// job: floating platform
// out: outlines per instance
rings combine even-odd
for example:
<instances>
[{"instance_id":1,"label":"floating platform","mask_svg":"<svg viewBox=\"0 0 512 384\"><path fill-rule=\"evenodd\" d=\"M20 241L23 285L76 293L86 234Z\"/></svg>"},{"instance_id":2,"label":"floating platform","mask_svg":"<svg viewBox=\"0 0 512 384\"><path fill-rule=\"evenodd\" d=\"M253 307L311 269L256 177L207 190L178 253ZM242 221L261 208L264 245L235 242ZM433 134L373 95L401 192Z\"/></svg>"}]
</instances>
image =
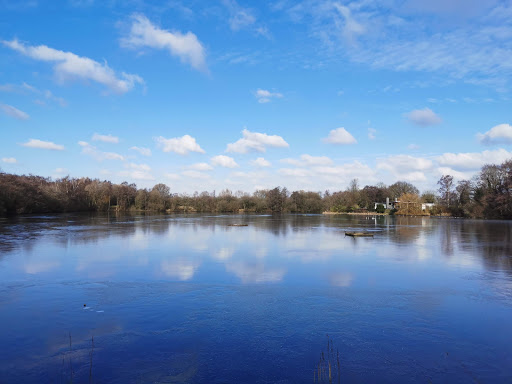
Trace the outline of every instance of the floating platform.
<instances>
[{"instance_id":1,"label":"floating platform","mask_svg":"<svg viewBox=\"0 0 512 384\"><path fill-rule=\"evenodd\" d=\"M375 236L371 233L367 232L345 232L345 236L358 237L371 237Z\"/></svg>"}]
</instances>

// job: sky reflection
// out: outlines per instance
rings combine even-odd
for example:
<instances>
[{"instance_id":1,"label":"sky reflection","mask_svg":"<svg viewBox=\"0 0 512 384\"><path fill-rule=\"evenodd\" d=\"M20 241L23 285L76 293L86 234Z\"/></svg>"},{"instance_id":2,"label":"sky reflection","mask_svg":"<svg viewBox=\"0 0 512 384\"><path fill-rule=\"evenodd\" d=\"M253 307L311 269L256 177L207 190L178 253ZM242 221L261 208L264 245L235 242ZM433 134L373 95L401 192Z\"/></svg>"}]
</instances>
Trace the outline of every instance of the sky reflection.
<instances>
[{"instance_id":1,"label":"sky reflection","mask_svg":"<svg viewBox=\"0 0 512 384\"><path fill-rule=\"evenodd\" d=\"M11 382L40 383L42 374L52 378L47 382L59 382L63 359L76 361L78 382L87 382L87 366L92 336L97 340L95 369L102 382L131 382L135 369L142 382L176 381L176 377L187 377L190 382L237 382L251 371L255 382L262 382L270 375L274 381L308 382L329 333L342 351L345 382L398 382L424 381L426 371L433 381L467 382L469 371L484 382L498 382L512 373L507 367L510 333L507 321L512 315L511 223L445 219L304 215L207 215L106 216L96 215L64 215L49 217L18 217L0 223L0 325L10 331L0 335L0 374ZM374 231L374 238L347 238L343 232L354 229ZM229 227L232 222L249 224L245 227ZM69 333L74 345L69 351Z\"/></svg>"},{"instance_id":2,"label":"sky reflection","mask_svg":"<svg viewBox=\"0 0 512 384\"><path fill-rule=\"evenodd\" d=\"M222 269L216 268L216 264L224 265L224 273L233 275L243 284L292 282L298 279L320 279L316 271L324 270L325 280L334 286L345 287L352 285L354 275L368 276L367 267L389 265L384 268L391 273L390 265L414 264L418 268L436 268L448 271L452 268L503 270L510 274L512 264L506 255L511 250L511 223L435 219L431 218L323 216L241 216L248 227L228 227L231 222L240 220L240 216L119 216L70 215L66 216L21 218L1 223L0 227L1 273L5 279L9 276L37 275L41 278L56 279L75 278L128 280L133 278L147 280L164 278L178 281L223 280ZM352 229L372 230L375 234L374 238L352 238L344 236L344 231ZM339 273L332 270L345 270Z\"/></svg>"}]
</instances>

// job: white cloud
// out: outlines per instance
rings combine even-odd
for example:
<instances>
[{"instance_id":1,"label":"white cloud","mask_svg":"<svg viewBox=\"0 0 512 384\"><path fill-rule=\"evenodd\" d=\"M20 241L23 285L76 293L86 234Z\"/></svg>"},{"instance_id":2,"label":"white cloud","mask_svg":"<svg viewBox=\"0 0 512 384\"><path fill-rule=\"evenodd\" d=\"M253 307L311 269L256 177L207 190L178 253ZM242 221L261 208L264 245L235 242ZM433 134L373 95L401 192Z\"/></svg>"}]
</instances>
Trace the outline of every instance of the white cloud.
<instances>
[{"instance_id":1,"label":"white cloud","mask_svg":"<svg viewBox=\"0 0 512 384\"><path fill-rule=\"evenodd\" d=\"M224 0L223 2L230 12L231 15L229 21L230 28L234 31L237 31L241 29L252 25L255 23L256 19L251 10L246 8L241 7L233 0Z\"/></svg>"},{"instance_id":2,"label":"white cloud","mask_svg":"<svg viewBox=\"0 0 512 384\"><path fill-rule=\"evenodd\" d=\"M142 164L130 163L125 166L127 167L135 170L144 171L150 171L151 169L152 168L148 165L146 164Z\"/></svg>"},{"instance_id":3,"label":"white cloud","mask_svg":"<svg viewBox=\"0 0 512 384\"><path fill-rule=\"evenodd\" d=\"M202 162L204 163L199 163L193 164L187 167L188 169L198 171L208 171L213 170L213 168L210 164L206 163Z\"/></svg>"},{"instance_id":4,"label":"white cloud","mask_svg":"<svg viewBox=\"0 0 512 384\"><path fill-rule=\"evenodd\" d=\"M343 36L348 43L354 44L358 36L364 33L366 29L363 25L357 22L353 17L349 8L337 3L332 4L335 8L343 17L345 22L342 28L342 32Z\"/></svg>"},{"instance_id":5,"label":"white cloud","mask_svg":"<svg viewBox=\"0 0 512 384\"><path fill-rule=\"evenodd\" d=\"M16 164L17 162L16 158L12 157L8 157L10 158L2 158L2 162L9 164Z\"/></svg>"},{"instance_id":6,"label":"white cloud","mask_svg":"<svg viewBox=\"0 0 512 384\"><path fill-rule=\"evenodd\" d=\"M29 141L25 143L21 144L26 147L43 149L52 150L58 150L60 151L65 149L64 145L59 145L52 142L39 140L40 139L29 139Z\"/></svg>"},{"instance_id":7,"label":"white cloud","mask_svg":"<svg viewBox=\"0 0 512 384\"><path fill-rule=\"evenodd\" d=\"M427 170L432 168L433 164L431 160L419 157L415 157L408 155L393 155L382 159L377 159L377 169L388 170L396 173L400 173L414 171L422 171Z\"/></svg>"},{"instance_id":8,"label":"white cloud","mask_svg":"<svg viewBox=\"0 0 512 384\"><path fill-rule=\"evenodd\" d=\"M420 148L420 146L416 144L412 143L410 144L406 147L410 150L416 150Z\"/></svg>"},{"instance_id":9,"label":"white cloud","mask_svg":"<svg viewBox=\"0 0 512 384\"><path fill-rule=\"evenodd\" d=\"M283 96L281 93L277 92L271 92L267 90L262 89L258 89L255 93L255 97L256 97L259 103L267 103L274 99L278 98L282 98Z\"/></svg>"},{"instance_id":10,"label":"white cloud","mask_svg":"<svg viewBox=\"0 0 512 384\"><path fill-rule=\"evenodd\" d=\"M100 151L95 147L84 141L79 141L78 144L83 148L81 153L93 157L96 161L113 160L119 160L123 161L126 159L122 155L112 152L104 152Z\"/></svg>"},{"instance_id":11,"label":"white cloud","mask_svg":"<svg viewBox=\"0 0 512 384\"><path fill-rule=\"evenodd\" d=\"M185 155L191 152L206 153L199 145L194 138L188 135L183 135L185 136L175 138L167 139L161 136L155 139L159 147L161 147L164 152L174 152L181 155Z\"/></svg>"},{"instance_id":12,"label":"white cloud","mask_svg":"<svg viewBox=\"0 0 512 384\"><path fill-rule=\"evenodd\" d=\"M254 160L250 161L253 166L262 167L270 167L271 165L271 163L263 158L264 157L259 157Z\"/></svg>"},{"instance_id":13,"label":"white cloud","mask_svg":"<svg viewBox=\"0 0 512 384\"><path fill-rule=\"evenodd\" d=\"M92 137L92 140L95 141L100 141L108 143L119 143L119 138L110 134L108 135L103 135L95 133L94 134Z\"/></svg>"},{"instance_id":14,"label":"white cloud","mask_svg":"<svg viewBox=\"0 0 512 384\"><path fill-rule=\"evenodd\" d=\"M425 108L420 110L414 110L405 115L410 122L416 125L422 126L424 127L438 124L442 121L440 117L429 108Z\"/></svg>"},{"instance_id":15,"label":"white cloud","mask_svg":"<svg viewBox=\"0 0 512 384\"><path fill-rule=\"evenodd\" d=\"M150 149L148 148L134 146L129 149L134 150L138 152L142 155L144 156L148 156L148 157L152 155L152 153Z\"/></svg>"},{"instance_id":16,"label":"white cloud","mask_svg":"<svg viewBox=\"0 0 512 384\"><path fill-rule=\"evenodd\" d=\"M324 156L319 156L315 157L308 154L304 154L300 156L300 159L294 159L290 158L282 159L281 162L289 164L303 167L318 166L326 165L330 165L334 162L328 157Z\"/></svg>"},{"instance_id":17,"label":"white cloud","mask_svg":"<svg viewBox=\"0 0 512 384\"><path fill-rule=\"evenodd\" d=\"M459 180L470 179L474 175L473 171L465 171L467 172L454 170L453 168L447 167L437 167L437 172L439 176L446 175L450 175L454 177L455 179Z\"/></svg>"},{"instance_id":18,"label":"white cloud","mask_svg":"<svg viewBox=\"0 0 512 384\"><path fill-rule=\"evenodd\" d=\"M226 152L243 153L247 153L252 151L259 152L265 152L267 147L289 147L289 145L281 136L273 135L268 135L264 133L252 132L246 129L242 130L243 137L234 143L227 144Z\"/></svg>"},{"instance_id":19,"label":"white cloud","mask_svg":"<svg viewBox=\"0 0 512 384\"><path fill-rule=\"evenodd\" d=\"M171 173L167 173L163 176L169 180L172 180L173 181L181 179L181 177L179 175Z\"/></svg>"},{"instance_id":20,"label":"white cloud","mask_svg":"<svg viewBox=\"0 0 512 384\"><path fill-rule=\"evenodd\" d=\"M499 149L495 150L488 150L478 153L446 153L438 157L437 160L441 165L453 168L457 170L476 170L486 164L499 164L511 158L512 158L512 153L504 149Z\"/></svg>"},{"instance_id":21,"label":"white cloud","mask_svg":"<svg viewBox=\"0 0 512 384\"><path fill-rule=\"evenodd\" d=\"M358 161L328 166L315 166L308 168L285 168L279 169L278 173L283 176L291 178L287 184L290 188L299 189L304 188L304 185L309 185L308 189L326 189L333 188L337 191L344 186L348 186L350 180L357 178L363 183L369 183L377 181L375 178L375 172L369 166ZM290 182L298 182L298 185L294 186L289 185Z\"/></svg>"},{"instance_id":22,"label":"white cloud","mask_svg":"<svg viewBox=\"0 0 512 384\"><path fill-rule=\"evenodd\" d=\"M123 171L119 172L119 176L129 178L135 180L155 180L155 177L150 173L146 171L138 170L132 170L130 171Z\"/></svg>"},{"instance_id":23,"label":"white cloud","mask_svg":"<svg viewBox=\"0 0 512 384\"><path fill-rule=\"evenodd\" d=\"M55 63L54 70L58 80L63 81L73 79L80 79L93 81L103 85L112 91L118 93L125 93L133 89L136 84L144 84L143 80L140 76L133 74L128 74L123 72L119 75L107 65L107 63L102 64L87 57L82 57L70 52L57 50L44 45L36 46L31 46L25 45L15 39L11 41L3 41L4 45L24 55L36 60Z\"/></svg>"},{"instance_id":24,"label":"white cloud","mask_svg":"<svg viewBox=\"0 0 512 384\"><path fill-rule=\"evenodd\" d=\"M26 113L12 106L5 104L1 104L0 102L0 110L5 114L11 117L15 118L19 120L28 120L30 116Z\"/></svg>"},{"instance_id":25,"label":"white cloud","mask_svg":"<svg viewBox=\"0 0 512 384\"><path fill-rule=\"evenodd\" d=\"M436 24L432 22L432 16L423 12L418 12L413 15L405 11L404 0L377 1L373 0L336 1L324 0L305 0L300 2L280 1L274 8L285 11L293 22L303 24L308 30L310 36L315 36L320 43L309 47L315 54L315 62L321 65L327 61L339 62L348 59L358 65L362 64L373 68L400 71L432 72L458 79L465 78L465 81L494 82L494 90L504 87L510 80L512 64L509 58L512 50L512 26L509 22L512 8L507 1L500 1L501 6L496 6L496 0L483 1L479 0L412 0L427 7L434 7L456 9L456 17L452 15ZM462 17L470 7L469 3L480 5L469 22ZM430 82L435 83L438 79L432 75ZM345 16L341 12L340 5L345 8ZM306 48L304 43L300 49Z\"/></svg>"},{"instance_id":26,"label":"white cloud","mask_svg":"<svg viewBox=\"0 0 512 384\"><path fill-rule=\"evenodd\" d=\"M183 171L181 174L186 177L197 179L209 179L210 177L210 175L206 174L206 173L195 170L186 170L188 171Z\"/></svg>"},{"instance_id":27,"label":"white cloud","mask_svg":"<svg viewBox=\"0 0 512 384\"><path fill-rule=\"evenodd\" d=\"M250 8L246 8L241 6L234 0L222 0L223 3L229 13L229 25L231 30L235 32L244 29L250 29L257 35L269 38L271 37L270 33L267 27L258 23L254 12Z\"/></svg>"},{"instance_id":28,"label":"white cloud","mask_svg":"<svg viewBox=\"0 0 512 384\"><path fill-rule=\"evenodd\" d=\"M341 127L330 131L328 137L323 139L324 142L332 144L341 144L339 145L353 144L357 143L357 141L345 128Z\"/></svg>"},{"instance_id":29,"label":"white cloud","mask_svg":"<svg viewBox=\"0 0 512 384\"><path fill-rule=\"evenodd\" d=\"M118 172L120 176L129 178L135 180L155 180L155 177L151 173L151 168L149 165L145 164L128 163L124 166L130 170Z\"/></svg>"},{"instance_id":30,"label":"white cloud","mask_svg":"<svg viewBox=\"0 0 512 384\"><path fill-rule=\"evenodd\" d=\"M298 168L283 168L278 170L278 172L283 175L287 176L296 177L308 177L313 176L313 172L311 170Z\"/></svg>"},{"instance_id":31,"label":"white cloud","mask_svg":"<svg viewBox=\"0 0 512 384\"><path fill-rule=\"evenodd\" d=\"M53 101L57 103L62 107L67 106L67 102L64 98L55 96L51 91L47 90L42 91L33 86L24 82L19 85L9 84L0 85L0 91L5 92L10 92L22 94L26 94L29 93L38 95L44 97L45 100ZM34 103L41 105L46 105L46 101L40 100L35 100Z\"/></svg>"},{"instance_id":32,"label":"white cloud","mask_svg":"<svg viewBox=\"0 0 512 384\"><path fill-rule=\"evenodd\" d=\"M377 159L377 170L387 171L390 172L394 179L398 179L410 182L423 182L428 180L424 172L429 172L433 170L434 162L429 159L407 155L393 155L385 158Z\"/></svg>"},{"instance_id":33,"label":"white cloud","mask_svg":"<svg viewBox=\"0 0 512 384\"><path fill-rule=\"evenodd\" d=\"M375 140L376 138L376 134L377 130L373 128L368 128L368 138L371 140Z\"/></svg>"},{"instance_id":34,"label":"white cloud","mask_svg":"<svg viewBox=\"0 0 512 384\"><path fill-rule=\"evenodd\" d=\"M121 40L121 44L126 47L135 48L142 48L147 47L157 49L164 49L169 51L171 55L179 57L182 62L189 64L195 69L202 71L207 71L205 59L205 49L194 33L190 32L183 34L177 31L170 32L159 28L153 24L143 15L136 14L132 16L132 23L129 35Z\"/></svg>"},{"instance_id":35,"label":"white cloud","mask_svg":"<svg viewBox=\"0 0 512 384\"><path fill-rule=\"evenodd\" d=\"M232 157L227 156L223 155L218 155L211 158L211 162L213 165L225 167L230 168L235 168L239 166Z\"/></svg>"},{"instance_id":36,"label":"white cloud","mask_svg":"<svg viewBox=\"0 0 512 384\"><path fill-rule=\"evenodd\" d=\"M512 144L512 126L509 124L501 124L492 128L488 131L483 134L479 133L478 132L477 137L482 144L490 145L502 143L507 144Z\"/></svg>"}]
</instances>

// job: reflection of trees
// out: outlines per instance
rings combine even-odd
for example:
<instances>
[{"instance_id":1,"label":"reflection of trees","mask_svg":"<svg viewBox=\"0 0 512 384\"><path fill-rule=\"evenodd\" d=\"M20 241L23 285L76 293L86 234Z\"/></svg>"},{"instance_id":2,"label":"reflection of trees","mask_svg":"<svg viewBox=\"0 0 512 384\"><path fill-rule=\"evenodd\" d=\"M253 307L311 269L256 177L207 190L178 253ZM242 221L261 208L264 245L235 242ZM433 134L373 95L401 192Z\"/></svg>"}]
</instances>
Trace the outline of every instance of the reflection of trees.
<instances>
[{"instance_id":1,"label":"reflection of trees","mask_svg":"<svg viewBox=\"0 0 512 384\"><path fill-rule=\"evenodd\" d=\"M376 221L376 227L384 231L391 241L402 244L415 242L422 234L432 234L436 225L434 221L427 217L399 216L377 216Z\"/></svg>"},{"instance_id":2,"label":"reflection of trees","mask_svg":"<svg viewBox=\"0 0 512 384\"><path fill-rule=\"evenodd\" d=\"M208 247L207 239L217 233L242 239L253 231L267 232L277 236L285 236L314 228L334 229L341 232L346 229L377 230L379 237L385 237L388 242L399 244L414 243L424 237L439 244L443 254L447 256L456 255L458 251L480 255L487 269L512 271L512 223L500 221L481 221L402 216L314 215L254 215L248 214L214 215L192 214L152 215L108 214L87 213L44 216L18 216L0 221L0 258L7 253L21 249L29 253L41 242L51 242L64 248L71 246L80 246L104 240L113 237L130 239L137 235L165 237L173 233L186 234L191 240ZM249 227L230 227L229 224L247 224ZM264 248L265 244L256 244L255 249ZM224 259L230 258L220 253L217 258Z\"/></svg>"},{"instance_id":3,"label":"reflection of trees","mask_svg":"<svg viewBox=\"0 0 512 384\"><path fill-rule=\"evenodd\" d=\"M445 226L450 226L449 230L442 231L444 237L448 238L447 240L443 239L443 243L450 241L451 244L458 244L461 250L474 253L477 252L482 258L485 267L491 270L495 270L512 271L512 227L511 223L502 221L448 220Z\"/></svg>"}]
</instances>

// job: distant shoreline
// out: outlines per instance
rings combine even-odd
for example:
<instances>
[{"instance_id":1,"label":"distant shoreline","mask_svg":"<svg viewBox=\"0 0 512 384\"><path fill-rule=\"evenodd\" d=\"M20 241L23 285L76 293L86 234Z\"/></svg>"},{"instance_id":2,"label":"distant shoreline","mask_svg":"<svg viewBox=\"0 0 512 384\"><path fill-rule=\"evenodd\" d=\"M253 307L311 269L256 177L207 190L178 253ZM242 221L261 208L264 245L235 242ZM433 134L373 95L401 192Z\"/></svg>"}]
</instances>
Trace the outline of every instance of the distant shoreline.
<instances>
[{"instance_id":1,"label":"distant shoreline","mask_svg":"<svg viewBox=\"0 0 512 384\"><path fill-rule=\"evenodd\" d=\"M390 215L386 213L368 212L340 212L324 211L326 212L322 212L322 214L327 215L357 215L370 216L368 215L374 216L378 215L382 216L386 216Z\"/></svg>"}]
</instances>

